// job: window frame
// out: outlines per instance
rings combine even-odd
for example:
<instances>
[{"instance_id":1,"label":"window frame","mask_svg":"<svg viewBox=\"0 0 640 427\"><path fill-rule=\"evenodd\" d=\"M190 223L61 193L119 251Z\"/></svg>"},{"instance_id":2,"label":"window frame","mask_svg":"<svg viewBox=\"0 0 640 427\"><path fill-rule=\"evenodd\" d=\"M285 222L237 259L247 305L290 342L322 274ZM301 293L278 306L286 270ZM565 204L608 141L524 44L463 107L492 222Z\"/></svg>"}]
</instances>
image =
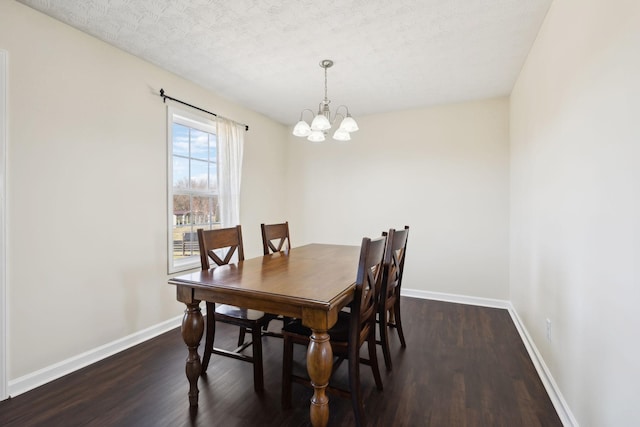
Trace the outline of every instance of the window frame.
<instances>
[{"instance_id":1,"label":"window frame","mask_svg":"<svg viewBox=\"0 0 640 427\"><path fill-rule=\"evenodd\" d=\"M174 155L173 150L173 127L174 123L178 124L212 134L216 136L216 178L219 183L219 149L217 141L216 122L208 117L179 108L167 105L167 110L167 257L167 268L168 274L172 274L201 267L199 255L193 255L177 260L174 257L174 241L173 237L174 225L174 207L173 209L174 195L173 179L174 175L173 160ZM215 192L209 191L192 191L190 190L184 191L192 196L218 196L218 203L220 203L219 194L219 187L217 183Z\"/></svg>"}]
</instances>

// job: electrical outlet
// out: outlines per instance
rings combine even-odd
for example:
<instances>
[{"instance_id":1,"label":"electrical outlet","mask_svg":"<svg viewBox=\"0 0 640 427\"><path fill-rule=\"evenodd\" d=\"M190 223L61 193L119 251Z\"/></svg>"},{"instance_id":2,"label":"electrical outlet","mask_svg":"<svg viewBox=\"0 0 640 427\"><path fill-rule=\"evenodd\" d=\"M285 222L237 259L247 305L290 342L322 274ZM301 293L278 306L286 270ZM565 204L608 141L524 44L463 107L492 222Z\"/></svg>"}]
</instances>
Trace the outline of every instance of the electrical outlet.
<instances>
[{"instance_id":1,"label":"electrical outlet","mask_svg":"<svg viewBox=\"0 0 640 427\"><path fill-rule=\"evenodd\" d=\"M548 317L546 320L546 337L549 342L551 342L551 333L552 323L550 319Z\"/></svg>"}]
</instances>

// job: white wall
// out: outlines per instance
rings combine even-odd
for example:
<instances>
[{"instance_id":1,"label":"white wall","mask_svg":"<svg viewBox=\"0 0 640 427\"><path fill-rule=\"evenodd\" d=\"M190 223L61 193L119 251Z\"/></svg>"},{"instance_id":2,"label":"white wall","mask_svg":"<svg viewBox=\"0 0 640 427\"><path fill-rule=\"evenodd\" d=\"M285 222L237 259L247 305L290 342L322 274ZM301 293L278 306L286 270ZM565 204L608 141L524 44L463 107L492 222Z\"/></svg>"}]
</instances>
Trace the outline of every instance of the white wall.
<instances>
[{"instance_id":1,"label":"white wall","mask_svg":"<svg viewBox=\"0 0 640 427\"><path fill-rule=\"evenodd\" d=\"M6 241L5 237L6 233L6 168L7 164L6 159L6 59L6 52L0 49L0 308L2 311L0 313L0 400L5 399L7 395L7 374L6 351L6 323L7 317L4 308L6 304Z\"/></svg>"},{"instance_id":2,"label":"white wall","mask_svg":"<svg viewBox=\"0 0 640 427\"><path fill-rule=\"evenodd\" d=\"M259 223L267 217L284 217L285 195L270 192L270 188L284 188L287 128L223 99L199 87L84 34L13 1L1 1L0 6L0 48L8 51L8 180L7 201L8 258L7 277L8 305L8 372L11 380L180 315L185 307L175 301L175 289L167 284L166 175L166 107L157 93L161 87L174 96L251 126L246 136L241 213L247 256L261 254Z\"/></svg>"},{"instance_id":3,"label":"white wall","mask_svg":"<svg viewBox=\"0 0 640 427\"><path fill-rule=\"evenodd\" d=\"M638 331L640 327L638 308L640 296L640 4L637 0L561 0L553 3L511 96L511 298L577 420L581 426L636 426L640 415L637 386L640 380ZM550 343L545 336L545 324L547 317L552 323Z\"/></svg>"},{"instance_id":4,"label":"white wall","mask_svg":"<svg viewBox=\"0 0 640 427\"><path fill-rule=\"evenodd\" d=\"M403 288L508 300L508 196L509 192L508 101L503 98L433 108L357 117L360 129L349 142L339 142L329 139L322 143L310 143L306 139L289 136L289 212L294 246L309 242L340 242L346 244L359 244L363 236L376 236L392 227L411 226Z\"/></svg>"}]
</instances>

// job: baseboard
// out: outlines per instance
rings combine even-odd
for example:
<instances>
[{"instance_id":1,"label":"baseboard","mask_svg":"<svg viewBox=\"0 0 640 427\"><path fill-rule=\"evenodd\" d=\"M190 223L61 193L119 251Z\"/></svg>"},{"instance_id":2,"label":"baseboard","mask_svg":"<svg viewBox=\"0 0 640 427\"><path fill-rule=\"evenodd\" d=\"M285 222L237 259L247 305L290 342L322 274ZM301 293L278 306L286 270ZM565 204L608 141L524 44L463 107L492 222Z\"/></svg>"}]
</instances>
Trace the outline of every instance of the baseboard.
<instances>
[{"instance_id":1,"label":"baseboard","mask_svg":"<svg viewBox=\"0 0 640 427\"><path fill-rule=\"evenodd\" d=\"M535 344L510 301L466 296L462 295L441 293L410 289L402 289L401 294L402 296L481 306L495 308L502 308L508 311L523 342L527 351L556 411L564 426L569 427L577 427L579 426L550 372L545 363Z\"/></svg>"},{"instance_id":2,"label":"baseboard","mask_svg":"<svg viewBox=\"0 0 640 427\"><path fill-rule=\"evenodd\" d=\"M545 362L532 339L513 306L510 303L509 312L519 333L543 384L564 426L569 427L578 427L579 425L558 387Z\"/></svg>"},{"instance_id":3,"label":"baseboard","mask_svg":"<svg viewBox=\"0 0 640 427\"><path fill-rule=\"evenodd\" d=\"M511 306L510 302L506 300L493 299L460 295L426 291L420 290L402 288L401 293L402 296L434 300L457 303L480 306L495 308L500 308L509 309Z\"/></svg>"},{"instance_id":4,"label":"baseboard","mask_svg":"<svg viewBox=\"0 0 640 427\"><path fill-rule=\"evenodd\" d=\"M161 323L96 348L79 355L70 358L8 382L8 393L9 397L13 397L33 389L75 371L113 355L143 342L175 328L181 325L182 316L178 316Z\"/></svg>"}]
</instances>

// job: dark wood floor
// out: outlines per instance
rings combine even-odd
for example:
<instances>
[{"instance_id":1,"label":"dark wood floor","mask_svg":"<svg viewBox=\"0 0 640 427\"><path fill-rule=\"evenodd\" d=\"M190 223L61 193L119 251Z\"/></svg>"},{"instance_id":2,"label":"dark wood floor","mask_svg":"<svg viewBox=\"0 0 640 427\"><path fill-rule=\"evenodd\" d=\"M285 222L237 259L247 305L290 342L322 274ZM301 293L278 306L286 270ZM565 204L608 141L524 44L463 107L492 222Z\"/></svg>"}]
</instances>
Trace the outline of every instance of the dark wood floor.
<instances>
[{"instance_id":1,"label":"dark wood floor","mask_svg":"<svg viewBox=\"0 0 640 427\"><path fill-rule=\"evenodd\" d=\"M394 331L392 335L393 372L385 372L381 352L378 356L383 375L384 391L377 392L368 366L360 367L369 424L377 426L556 426L562 425L506 310L408 298L403 298L403 318L408 347L403 352ZM265 375L265 393L261 396L253 392L251 364L213 355L208 377L199 379L200 403L197 412L190 412L187 395L188 385L184 371L187 350L177 329L31 391L0 403L0 426L212 426L308 426L308 408L311 391L294 383L294 408L285 412L280 409L280 391L282 340L271 337L264 337ZM352 426L354 420L349 400L331 396L330 426ZM237 337L237 329L221 324L217 329L217 345L231 344ZM295 357L304 373L304 349L297 347ZM346 384L346 362L336 374L338 381Z\"/></svg>"}]
</instances>

